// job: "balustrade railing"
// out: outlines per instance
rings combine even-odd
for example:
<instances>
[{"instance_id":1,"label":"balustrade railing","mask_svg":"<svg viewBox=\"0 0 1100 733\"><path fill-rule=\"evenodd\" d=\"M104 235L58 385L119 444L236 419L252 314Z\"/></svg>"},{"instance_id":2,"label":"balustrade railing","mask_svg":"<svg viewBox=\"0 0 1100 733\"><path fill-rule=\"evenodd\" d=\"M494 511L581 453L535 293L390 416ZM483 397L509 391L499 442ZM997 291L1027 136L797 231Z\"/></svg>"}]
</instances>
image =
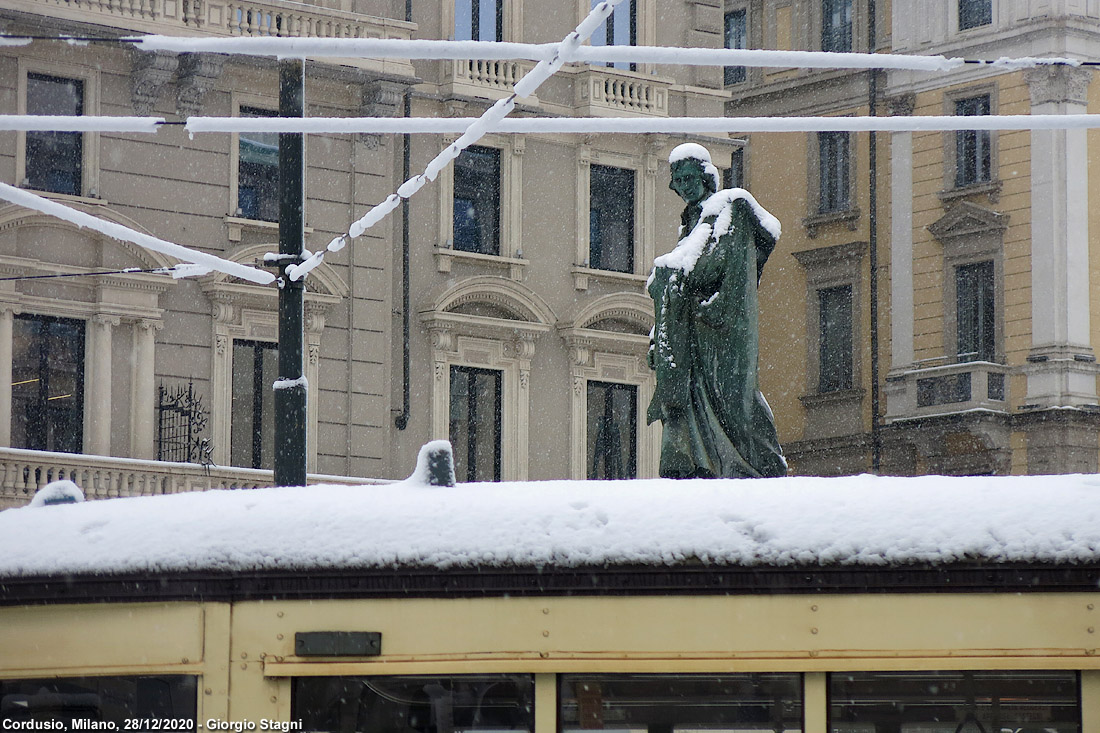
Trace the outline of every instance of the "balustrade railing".
<instances>
[{"instance_id":1,"label":"balustrade railing","mask_svg":"<svg viewBox=\"0 0 1100 733\"><path fill-rule=\"evenodd\" d=\"M197 464L164 462L5 448L0 448L0 509L27 504L38 490L51 481L65 479L74 481L82 490L88 500L122 497L161 495L218 489L246 489L273 486L272 471L214 466L207 467ZM308 474L307 484L330 483L352 485L388 482L375 479Z\"/></svg>"},{"instance_id":2,"label":"balustrade railing","mask_svg":"<svg viewBox=\"0 0 1100 733\"><path fill-rule=\"evenodd\" d=\"M612 114L658 116L668 116L669 82L640 78L613 71L607 71L597 68L591 68L578 77L577 99L578 113L591 115Z\"/></svg>"}]
</instances>

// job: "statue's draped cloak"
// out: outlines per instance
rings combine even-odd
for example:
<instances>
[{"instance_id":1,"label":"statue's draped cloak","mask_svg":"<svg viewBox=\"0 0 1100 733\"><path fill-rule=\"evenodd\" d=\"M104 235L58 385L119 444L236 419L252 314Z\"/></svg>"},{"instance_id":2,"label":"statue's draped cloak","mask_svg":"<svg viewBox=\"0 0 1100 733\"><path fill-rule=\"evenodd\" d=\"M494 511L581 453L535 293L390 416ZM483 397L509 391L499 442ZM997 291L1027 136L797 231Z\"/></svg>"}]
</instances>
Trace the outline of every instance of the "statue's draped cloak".
<instances>
[{"instance_id":1,"label":"statue's draped cloak","mask_svg":"<svg viewBox=\"0 0 1100 733\"><path fill-rule=\"evenodd\" d=\"M684 213L684 239L697 227L709 226L711 234L690 271L676 267L656 266L648 288L655 305L655 326L649 361L656 371L657 386L647 413L648 422L663 421L660 475L667 477L769 477L787 474L771 411L758 388L758 281L764 265L777 240L760 223L751 205L743 198L733 198L729 231L713 232L718 215L707 216L695 223L701 207L688 207Z\"/></svg>"}]
</instances>

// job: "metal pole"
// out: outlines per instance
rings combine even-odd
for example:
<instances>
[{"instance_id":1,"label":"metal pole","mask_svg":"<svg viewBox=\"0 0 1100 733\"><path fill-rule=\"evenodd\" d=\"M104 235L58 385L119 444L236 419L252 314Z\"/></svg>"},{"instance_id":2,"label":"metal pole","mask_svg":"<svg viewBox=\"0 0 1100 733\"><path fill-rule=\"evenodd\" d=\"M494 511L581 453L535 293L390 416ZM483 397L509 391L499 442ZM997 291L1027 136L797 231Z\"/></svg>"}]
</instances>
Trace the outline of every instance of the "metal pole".
<instances>
[{"instance_id":1,"label":"metal pole","mask_svg":"<svg viewBox=\"0 0 1100 733\"><path fill-rule=\"evenodd\" d=\"M306 411L307 389L303 379L304 280L291 280L286 274L286 268L301 261L304 245L304 168L303 137L302 133L279 133L279 264L280 268L278 366L279 378L274 391L275 424L274 449L274 481L277 486L303 486L306 482ZM279 113L281 117L304 117L304 59L292 59L280 61Z\"/></svg>"},{"instance_id":2,"label":"metal pole","mask_svg":"<svg viewBox=\"0 0 1100 733\"><path fill-rule=\"evenodd\" d=\"M871 378L871 471L875 475L881 472L882 454L882 437L880 375L879 290L877 139L876 131L870 131L869 138L869 261ZM878 116L877 106L879 71L872 68L869 72L868 85L869 116ZM868 52L876 53L876 0L868 0L868 33L869 45Z\"/></svg>"}]
</instances>

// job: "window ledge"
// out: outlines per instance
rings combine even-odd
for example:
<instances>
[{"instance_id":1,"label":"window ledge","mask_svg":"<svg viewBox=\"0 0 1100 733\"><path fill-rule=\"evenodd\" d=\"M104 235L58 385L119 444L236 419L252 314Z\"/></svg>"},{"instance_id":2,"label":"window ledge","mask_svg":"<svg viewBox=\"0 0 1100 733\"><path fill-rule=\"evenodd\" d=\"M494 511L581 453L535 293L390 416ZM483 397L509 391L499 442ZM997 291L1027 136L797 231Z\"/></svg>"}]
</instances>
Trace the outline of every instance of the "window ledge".
<instances>
[{"instance_id":1,"label":"window ledge","mask_svg":"<svg viewBox=\"0 0 1100 733\"><path fill-rule=\"evenodd\" d=\"M22 189L47 199L66 204L79 204L96 207L108 206L109 202L105 199L93 196L65 194L30 188L21 185Z\"/></svg>"},{"instance_id":2,"label":"window ledge","mask_svg":"<svg viewBox=\"0 0 1100 733\"><path fill-rule=\"evenodd\" d=\"M808 410L823 408L849 403L859 403L863 398L866 391L861 388L851 388L849 389L803 395L799 398L804 407Z\"/></svg>"},{"instance_id":3,"label":"window ledge","mask_svg":"<svg viewBox=\"0 0 1100 733\"><path fill-rule=\"evenodd\" d=\"M818 229L824 226L841 222L846 223L849 230L854 232L857 228L857 223L862 213L857 206L846 210L816 214L806 217L801 221L811 239L817 237Z\"/></svg>"},{"instance_id":4,"label":"window ledge","mask_svg":"<svg viewBox=\"0 0 1100 733\"><path fill-rule=\"evenodd\" d=\"M236 216L225 216L224 221L228 228L228 237L230 242L240 242L244 231L263 233L273 233L277 239L279 228L278 222L245 218ZM313 234L314 228L306 226L304 230L306 234Z\"/></svg>"},{"instance_id":5,"label":"window ledge","mask_svg":"<svg viewBox=\"0 0 1100 733\"><path fill-rule=\"evenodd\" d=\"M992 180L944 190L938 193L941 202L946 206L959 199L974 196L986 195L990 204L998 203L1003 181L997 180Z\"/></svg>"},{"instance_id":6,"label":"window ledge","mask_svg":"<svg viewBox=\"0 0 1100 733\"><path fill-rule=\"evenodd\" d=\"M607 281L620 284L637 285L644 289L649 275L614 271L578 266L574 266L571 271L574 278L574 285L576 290L587 290L589 286L589 279L591 278L597 281Z\"/></svg>"},{"instance_id":7,"label":"window ledge","mask_svg":"<svg viewBox=\"0 0 1100 733\"><path fill-rule=\"evenodd\" d=\"M437 247L433 250L438 272L449 273L455 260L472 264L493 267L502 269L507 268L511 279L519 281L523 279L524 271L528 263L527 259L462 251L447 247Z\"/></svg>"}]
</instances>

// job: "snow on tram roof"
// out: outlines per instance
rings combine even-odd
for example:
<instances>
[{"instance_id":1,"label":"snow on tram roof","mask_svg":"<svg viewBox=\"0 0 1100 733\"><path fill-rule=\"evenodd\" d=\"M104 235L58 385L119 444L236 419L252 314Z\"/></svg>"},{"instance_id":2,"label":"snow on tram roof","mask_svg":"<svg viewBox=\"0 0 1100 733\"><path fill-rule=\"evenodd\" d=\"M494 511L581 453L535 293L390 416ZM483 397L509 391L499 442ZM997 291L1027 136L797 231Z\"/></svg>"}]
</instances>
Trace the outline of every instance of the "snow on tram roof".
<instances>
[{"instance_id":1,"label":"snow on tram roof","mask_svg":"<svg viewBox=\"0 0 1100 733\"><path fill-rule=\"evenodd\" d=\"M1072 563L1100 561L1100 476L886 478L867 475L843 478L791 478L758 480L709 480L559 481L464 484L449 488L430 487L413 479L395 484L354 487L332 485L193 493L11 509L0 513L0 576L332 568L668 565L697 562L714 565L769 566L820 565L888 565L969 561Z\"/></svg>"}]
</instances>

